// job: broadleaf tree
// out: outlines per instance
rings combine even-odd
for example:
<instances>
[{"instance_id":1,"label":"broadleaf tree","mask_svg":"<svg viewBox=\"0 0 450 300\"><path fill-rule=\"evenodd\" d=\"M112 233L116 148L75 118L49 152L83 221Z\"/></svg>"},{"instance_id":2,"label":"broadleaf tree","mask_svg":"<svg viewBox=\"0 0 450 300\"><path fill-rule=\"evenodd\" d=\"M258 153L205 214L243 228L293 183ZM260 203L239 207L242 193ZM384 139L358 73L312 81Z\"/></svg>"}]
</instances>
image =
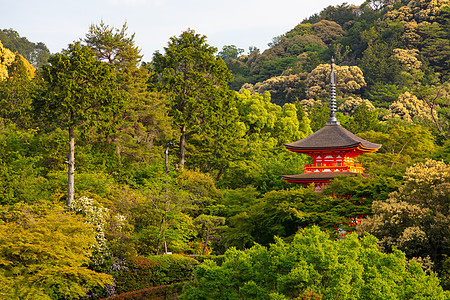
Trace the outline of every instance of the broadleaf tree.
<instances>
[{"instance_id":1,"label":"broadleaf tree","mask_svg":"<svg viewBox=\"0 0 450 300\"><path fill-rule=\"evenodd\" d=\"M205 36L195 33L193 29L188 29L177 37L171 37L168 46L164 48L165 54L157 52L153 56L154 80L159 90L169 93L171 100L169 106L169 113L173 118L174 125L178 128L180 133L179 150L179 167L183 169L185 164L186 146L187 138L192 135L201 133L211 125L211 120L216 118L219 110L224 106L218 104L231 96L227 85L232 76L223 60L215 56L217 49L207 44Z\"/></svg>"},{"instance_id":2,"label":"broadleaf tree","mask_svg":"<svg viewBox=\"0 0 450 300\"><path fill-rule=\"evenodd\" d=\"M0 299L79 299L85 296L90 289L112 283L111 275L96 272L86 267L93 249L96 233L93 226L83 223L81 216L68 212L62 207L55 203L42 201L31 205L21 203L0 207Z\"/></svg>"},{"instance_id":3,"label":"broadleaf tree","mask_svg":"<svg viewBox=\"0 0 450 300\"><path fill-rule=\"evenodd\" d=\"M116 82L116 76L109 65L98 60L93 51L77 42L69 45L68 49L49 57L49 65L43 67L42 74L43 78L39 89L33 96L33 107L38 116L47 121L47 125L68 129L69 136L68 171L68 205L70 205L74 198L75 147L75 128L91 127L96 130L107 132L111 130L115 121L114 114L118 113L124 105L126 98L126 94L120 90Z\"/></svg>"}]
</instances>

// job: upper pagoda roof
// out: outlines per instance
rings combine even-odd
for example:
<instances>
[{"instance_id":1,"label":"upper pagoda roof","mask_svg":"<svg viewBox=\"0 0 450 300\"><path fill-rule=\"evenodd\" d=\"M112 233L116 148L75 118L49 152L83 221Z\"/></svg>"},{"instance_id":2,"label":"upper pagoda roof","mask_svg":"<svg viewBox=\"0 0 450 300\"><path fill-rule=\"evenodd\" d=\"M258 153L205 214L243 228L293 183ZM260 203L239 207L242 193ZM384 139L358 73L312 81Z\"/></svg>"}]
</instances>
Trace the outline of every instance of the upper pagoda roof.
<instances>
[{"instance_id":1,"label":"upper pagoda roof","mask_svg":"<svg viewBox=\"0 0 450 300\"><path fill-rule=\"evenodd\" d=\"M303 139L292 143L285 144L286 149L297 152L302 152L310 150L339 149L347 149L356 147L363 152L371 152L375 151L381 147L381 144L372 143L355 135L338 124L328 124L314 133Z\"/></svg>"}]
</instances>

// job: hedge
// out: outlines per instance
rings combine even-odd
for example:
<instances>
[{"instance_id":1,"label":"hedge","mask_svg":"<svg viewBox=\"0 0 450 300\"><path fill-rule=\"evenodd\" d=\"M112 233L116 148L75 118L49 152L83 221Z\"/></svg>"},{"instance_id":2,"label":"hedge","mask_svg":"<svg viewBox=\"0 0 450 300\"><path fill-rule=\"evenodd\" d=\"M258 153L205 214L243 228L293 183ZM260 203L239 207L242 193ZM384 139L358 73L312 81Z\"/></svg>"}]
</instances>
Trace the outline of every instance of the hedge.
<instances>
[{"instance_id":1,"label":"hedge","mask_svg":"<svg viewBox=\"0 0 450 300\"><path fill-rule=\"evenodd\" d=\"M104 299L105 300L145 300L149 299L156 300L168 300L177 299L182 292L182 287L183 289L184 282L179 282L174 284L151 287L135 291L125 293Z\"/></svg>"},{"instance_id":2,"label":"hedge","mask_svg":"<svg viewBox=\"0 0 450 300\"><path fill-rule=\"evenodd\" d=\"M124 293L142 290L151 287L156 287L170 285L179 282L183 282L190 279L195 268L198 263L196 259L183 255L173 254L174 255L152 256L147 258L143 257L137 257L127 263L127 269L120 272L121 273L114 274L115 284L115 291L117 295Z\"/></svg>"}]
</instances>

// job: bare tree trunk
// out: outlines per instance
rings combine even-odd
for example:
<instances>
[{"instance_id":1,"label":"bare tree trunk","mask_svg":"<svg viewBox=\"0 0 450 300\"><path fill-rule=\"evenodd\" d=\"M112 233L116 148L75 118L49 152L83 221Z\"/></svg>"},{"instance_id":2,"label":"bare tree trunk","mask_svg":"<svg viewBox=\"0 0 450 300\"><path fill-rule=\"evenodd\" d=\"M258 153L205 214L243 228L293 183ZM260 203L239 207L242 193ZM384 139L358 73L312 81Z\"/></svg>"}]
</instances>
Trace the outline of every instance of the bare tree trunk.
<instances>
[{"instance_id":1,"label":"bare tree trunk","mask_svg":"<svg viewBox=\"0 0 450 300\"><path fill-rule=\"evenodd\" d=\"M68 200L67 204L69 207L74 199L74 183L75 163L75 159L74 155L75 147L75 142L74 127L70 127L69 130L69 143L68 164Z\"/></svg>"},{"instance_id":2,"label":"bare tree trunk","mask_svg":"<svg viewBox=\"0 0 450 300\"><path fill-rule=\"evenodd\" d=\"M165 240L165 234L163 234L163 228L165 220L165 219L163 216L160 223L159 232L157 246L157 250L156 255L159 255L161 240L163 239L163 235Z\"/></svg>"},{"instance_id":3,"label":"bare tree trunk","mask_svg":"<svg viewBox=\"0 0 450 300\"><path fill-rule=\"evenodd\" d=\"M210 236L210 229L208 225L207 228L207 229L205 242L202 253L202 255L205 255L207 246Z\"/></svg>"},{"instance_id":4,"label":"bare tree trunk","mask_svg":"<svg viewBox=\"0 0 450 300\"><path fill-rule=\"evenodd\" d=\"M186 128L184 124L181 130L180 145L179 164L180 168L183 169L184 169L185 159L185 152L186 134Z\"/></svg>"},{"instance_id":5,"label":"bare tree trunk","mask_svg":"<svg viewBox=\"0 0 450 300\"><path fill-rule=\"evenodd\" d=\"M119 142L119 138L116 138L115 141L116 153L118 157L119 161L119 165L122 165L121 154L122 153Z\"/></svg>"}]
</instances>

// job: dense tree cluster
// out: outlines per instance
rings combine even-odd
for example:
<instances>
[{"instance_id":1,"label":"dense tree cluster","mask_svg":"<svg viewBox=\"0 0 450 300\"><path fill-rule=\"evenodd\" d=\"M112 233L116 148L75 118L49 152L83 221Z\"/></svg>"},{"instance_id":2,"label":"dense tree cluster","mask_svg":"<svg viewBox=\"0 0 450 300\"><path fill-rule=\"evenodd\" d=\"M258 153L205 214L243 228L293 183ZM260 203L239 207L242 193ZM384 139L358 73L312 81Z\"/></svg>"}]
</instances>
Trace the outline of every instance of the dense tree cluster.
<instances>
[{"instance_id":1,"label":"dense tree cluster","mask_svg":"<svg viewBox=\"0 0 450 300\"><path fill-rule=\"evenodd\" d=\"M417 298L446 299L450 287L449 230L449 168L450 160L449 1L374 1L370 0L359 6L344 4L327 8L274 39L266 51L251 47L248 53L234 45L227 45L220 51L207 43L207 37L189 29L171 38L162 53L158 52L146 63L125 23L120 29L102 23L91 25L85 37L56 54L50 54L43 43L33 44L11 29L0 31L0 287L0 299L100 299L122 291L152 295L166 286L148 290L150 285L171 284L171 292L181 293L183 280L193 279L184 287L183 299L221 299L257 298L262 299L406 299ZM327 99L331 56L336 59L338 119L343 126L364 139L383 145L378 152L357 157L371 177L336 177L322 194L312 188L288 184L279 175L300 173L310 158L287 151L283 145L303 138L320 129L329 118ZM195 255L196 260L176 255L158 256L169 253ZM163 276L180 282L164 282Z\"/></svg>"},{"instance_id":2,"label":"dense tree cluster","mask_svg":"<svg viewBox=\"0 0 450 300\"><path fill-rule=\"evenodd\" d=\"M289 244L280 239L267 248L257 245L242 252L231 247L225 254L225 260L221 266L210 260L197 267L194 280L185 286L181 299L244 299L248 298L269 299L385 299L390 297L396 299L428 298L433 299L445 299L446 295L438 284L438 279L434 276L428 277L417 262L412 261L406 267L404 254L397 249L391 254L386 254L379 251L376 245L377 240L371 235L359 241L356 234L350 235L343 241L332 240L315 226L297 234Z\"/></svg>"}]
</instances>

